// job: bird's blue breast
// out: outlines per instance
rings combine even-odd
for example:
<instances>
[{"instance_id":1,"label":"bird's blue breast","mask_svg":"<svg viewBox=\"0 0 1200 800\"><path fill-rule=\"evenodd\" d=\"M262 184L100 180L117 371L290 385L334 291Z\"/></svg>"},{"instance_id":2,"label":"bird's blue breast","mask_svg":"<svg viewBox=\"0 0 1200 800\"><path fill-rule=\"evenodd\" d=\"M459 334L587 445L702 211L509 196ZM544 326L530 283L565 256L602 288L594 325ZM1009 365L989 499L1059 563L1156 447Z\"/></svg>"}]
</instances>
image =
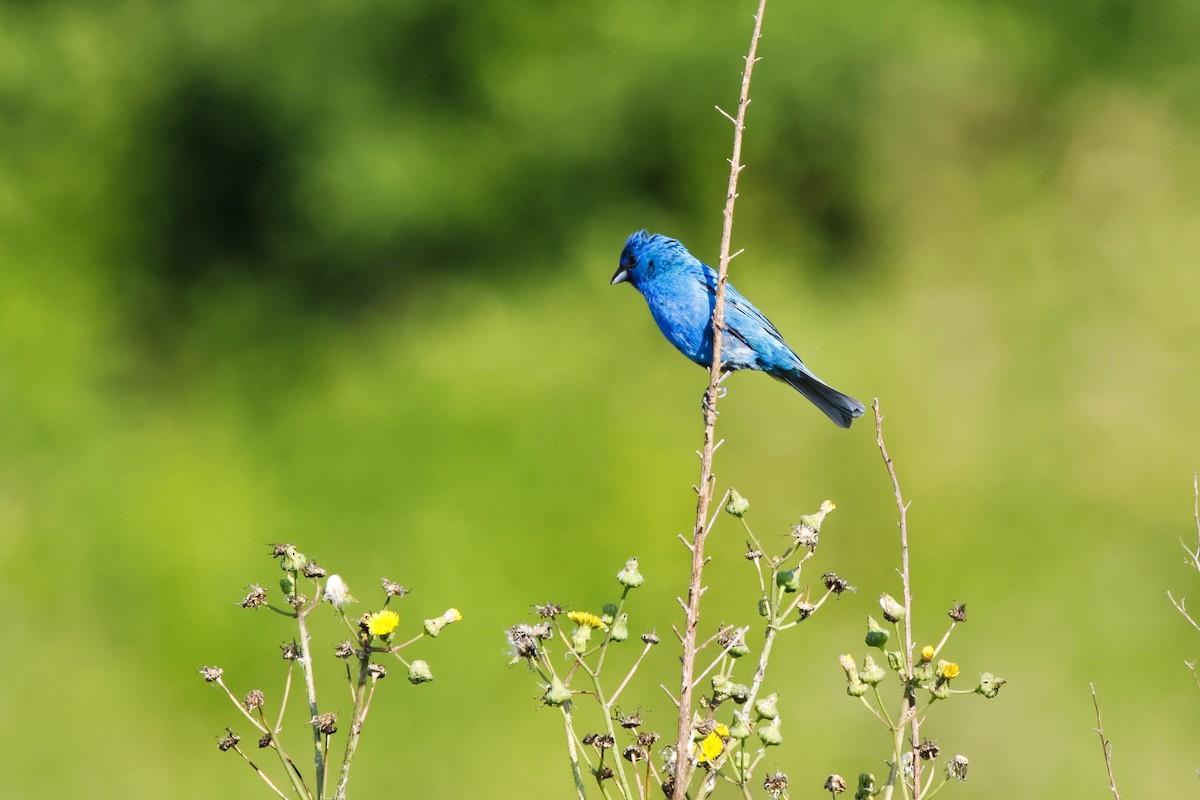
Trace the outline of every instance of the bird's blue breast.
<instances>
[{"instance_id":1,"label":"bird's blue breast","mask_svg":"<svg viewBox=\"0 0 1200 800\"><path fill-rule=\"evenodd\" d=\"M707 291L700 275L696 274L676 274L672 275L657 275L639 287L647 302L653 318L666 339L691 360L704 366L711 365L712 351L711 317L714 304L714 296Z\"/></svg>"}]
</instances>

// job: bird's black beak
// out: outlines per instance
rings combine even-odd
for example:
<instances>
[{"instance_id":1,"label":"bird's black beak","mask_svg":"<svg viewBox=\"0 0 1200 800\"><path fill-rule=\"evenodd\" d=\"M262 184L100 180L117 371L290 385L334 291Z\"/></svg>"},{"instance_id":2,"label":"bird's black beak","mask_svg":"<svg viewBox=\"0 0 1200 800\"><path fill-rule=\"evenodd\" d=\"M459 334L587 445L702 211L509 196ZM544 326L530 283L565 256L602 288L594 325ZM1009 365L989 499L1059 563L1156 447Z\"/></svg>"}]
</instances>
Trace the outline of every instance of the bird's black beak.
<instances>
[{"instance_id":1,"label":"bird's black beak","mask_svg":"<svg viewBox=\"0 0 1200 800\"><path fill-rule=\"evenodd\" d=\"M622 266L616 271L609 285L615 285L629 280L629 270Z\"/></svg>"}]
</instances>

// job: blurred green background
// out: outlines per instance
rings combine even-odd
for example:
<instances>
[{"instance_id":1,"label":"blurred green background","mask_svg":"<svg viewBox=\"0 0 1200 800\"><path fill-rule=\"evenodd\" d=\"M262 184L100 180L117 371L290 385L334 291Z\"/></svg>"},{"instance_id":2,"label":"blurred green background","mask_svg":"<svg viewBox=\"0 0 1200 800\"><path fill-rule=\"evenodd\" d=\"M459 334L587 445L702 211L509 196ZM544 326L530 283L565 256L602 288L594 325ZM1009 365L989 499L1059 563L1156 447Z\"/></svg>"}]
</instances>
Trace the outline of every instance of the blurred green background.
<instances>
[{"instance_id":1,"label":"blurred green background","mask_svg":"<svg viewBox=\"0 0 1200 800\"><path fill-rule=\"evenodd\" d=\"M289 540L344 577L368 609L384 574L416 589L400 606L407 629L453 605L466 619L418 649L438 679L415 689L398 674L380 686L351 787L361 797L556 797L570 794L558 715L537 709L537 688L522 666L507 669L502 631L540 601L594 609L614 597L616 570L636 554L649 581L633 596L633 624L669 635L688 568L676 534L690 527L704 374L665 345L634 291L607 286L626 234L642 226L681 237L701 258L715 260L731 130L712 106L732 109L753 11L748 3L335 2L0 2L0 653L7 797L259 797L251 772L214 746L226 723L251 734L196 668L221 663L233 688L278 694L286 619L234 607L247 583L278 580L264 543ZM745 155L732 279L763 307L820 376L867 401L878 395L911 512L918 631L936 642L952 600L970 603L949 651L969 676L990 669L1011 681L994 703L967 696L936 710L927 733L973 764L961 796L1085 798L1106 793L1087 682L1097 683L1121 789L1145 797L1173 795L1196 782L1199 696L1183 661L1200 655L1200 638L1168 604L1166 590L1200 596L1178 540L1193 541L1191 473L1200 461L1200 321L1200 6L1190 2L773 3L768 6ZM761 376L741 375L723 405L718 478L749 496L757 533L771 540L827 497L837 502L815 562L860 586L782 642L769 687L783 692L785 744L765 764L791 773L794 797L816 797L827 773L884 772L887 738L844 693L836 655L862 651L863 621L881 591L898 592L895 510L869 421L840 432L797 395ZM718 524L705 621L753 621L754 591L735 526ZM663 730L674 724L659 681L674 685L674 652L661 646L627 699ZM317 614L318 652L340 636L331 614ZM320 681L329 704L343 699L332 656Z\"/></svg>"}]
</instances>

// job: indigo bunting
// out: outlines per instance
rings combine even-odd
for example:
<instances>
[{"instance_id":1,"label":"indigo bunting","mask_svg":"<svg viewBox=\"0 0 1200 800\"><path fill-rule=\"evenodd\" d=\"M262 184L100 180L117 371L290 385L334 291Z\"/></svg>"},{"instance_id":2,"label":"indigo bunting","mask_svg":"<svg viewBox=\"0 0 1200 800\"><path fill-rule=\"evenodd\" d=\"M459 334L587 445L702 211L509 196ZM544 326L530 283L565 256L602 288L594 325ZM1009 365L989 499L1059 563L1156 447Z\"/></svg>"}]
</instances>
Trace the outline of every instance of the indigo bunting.
<instances>
[{"instance_id":1,"label":"indigo bunting","mask_svg":"<svg viewBox=\"0 0 1200 800\"><path fill-rule=\"evenodd\" d=\"M705 367L711 367L713 345L711 319L715 303L717 272L694 257L675 239L641 230L628 237L611 284L628 282L642 294L656 323L668 341L691 360ZM722 372L746 369L763 371L795 388L841 427L846 428L865 411L863 403L832 388L817 378L788 346L775 326L731 285L727 283L724 309L726 334L722 339Z\"/></svg>"}]
</instances>

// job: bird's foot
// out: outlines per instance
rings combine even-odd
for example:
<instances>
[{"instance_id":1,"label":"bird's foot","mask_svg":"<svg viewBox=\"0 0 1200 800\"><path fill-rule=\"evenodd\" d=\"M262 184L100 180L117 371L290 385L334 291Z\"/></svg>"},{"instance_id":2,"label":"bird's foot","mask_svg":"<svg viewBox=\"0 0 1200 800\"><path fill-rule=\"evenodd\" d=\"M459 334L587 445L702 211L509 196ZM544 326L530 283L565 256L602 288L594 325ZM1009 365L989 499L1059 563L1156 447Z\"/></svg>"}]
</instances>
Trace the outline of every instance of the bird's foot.
<instances>
[{"instance_id":1,"label":"bird's foot","mask_svg":"<svg viewBox=\"0 0 1200 800\"><path fill-rule=\"evenodd\" d=\"M706 417L711 410L714 414L718 413L713 405L710 405L710 398L709 391L706 389L702 397L701 410ZM713 402L723 398L727 395L728 389L718 384L714 393Z\"/></svg>"}]
</instances>

